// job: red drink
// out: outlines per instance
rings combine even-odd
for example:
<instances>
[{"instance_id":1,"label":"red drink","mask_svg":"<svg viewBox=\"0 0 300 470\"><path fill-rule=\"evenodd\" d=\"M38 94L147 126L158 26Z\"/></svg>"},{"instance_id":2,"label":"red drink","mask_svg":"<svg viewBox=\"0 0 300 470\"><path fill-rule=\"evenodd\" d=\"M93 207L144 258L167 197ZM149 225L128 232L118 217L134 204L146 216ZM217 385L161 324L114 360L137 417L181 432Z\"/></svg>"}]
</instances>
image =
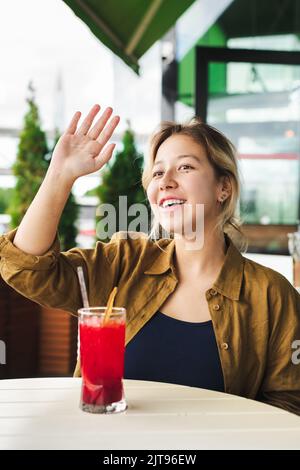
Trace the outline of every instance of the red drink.
<instances>
[{"instance_id":1,"label":"red drink","mask_svg":"<svg viewBox=\"0 0 300 470\"><path fill-rule=\"evenodd\" d=\"M123 311L111 315L110 319L103 325L103 321L104 313L93 315L81 315L80 324L80 347L82 382L82 408L87 411L98 412L115 412L106 410L113 404L120 402L125 403L123 389L124 362L125 342L125 309L114 309ZM87 309L90 311L94 309Z\"/></svg>"}]
</instances>

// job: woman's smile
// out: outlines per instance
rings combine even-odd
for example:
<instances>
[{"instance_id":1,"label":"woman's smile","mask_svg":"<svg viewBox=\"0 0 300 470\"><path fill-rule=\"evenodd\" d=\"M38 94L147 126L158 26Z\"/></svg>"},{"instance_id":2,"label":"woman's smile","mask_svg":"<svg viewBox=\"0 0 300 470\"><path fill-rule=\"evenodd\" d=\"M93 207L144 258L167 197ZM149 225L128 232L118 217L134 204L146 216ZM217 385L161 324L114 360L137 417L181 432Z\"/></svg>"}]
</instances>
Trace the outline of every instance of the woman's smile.
<instances>
[{"instance_id":1,"label":"woman's smile","mask_svg":"<svg viewBox=\"0 0 300 470\"><path fill-rule=\"evenodd\" d=\"M181 209L181 205L182 206L186 203L175 203L171 205L167 205L166 207L160 206L159 205L159 209L162 213L167 212L175 211L176 210Z\"/></svg>"},{"instance_id":2,"label":"woman's smile","mask_svg":"<svg viewBox=\"0 0 300 470\"><path fill-rule=\"evenodd\" d=\"M161 199L159 203L159 209L163 212L167 212L178 209L179 208L186 203L186 200L184 199L173 196L169 196Z\"/></svg>"}]
</instances>

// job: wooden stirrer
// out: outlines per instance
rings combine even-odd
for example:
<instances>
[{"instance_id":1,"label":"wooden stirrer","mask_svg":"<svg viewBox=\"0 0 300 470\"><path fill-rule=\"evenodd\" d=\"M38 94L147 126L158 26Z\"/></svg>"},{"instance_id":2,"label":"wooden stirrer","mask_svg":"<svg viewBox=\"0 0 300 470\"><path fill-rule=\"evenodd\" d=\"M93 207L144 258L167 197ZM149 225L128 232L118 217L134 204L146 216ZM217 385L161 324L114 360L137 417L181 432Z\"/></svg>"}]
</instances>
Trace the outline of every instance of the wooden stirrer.
<instances>
[{"instance_id":1,"label":"wooden stirrer","mask_svg":"<svg viewBox=\"0 0 300 470\"><path fill-rule=\"evenodd\" d=\"M117 287L114 287L114 288L109 297L107 307L106 309L104 318L103 323L104 324L108 321L112 312L113 305L115 297L117 293Z\"/></svg>"}]
</instances>

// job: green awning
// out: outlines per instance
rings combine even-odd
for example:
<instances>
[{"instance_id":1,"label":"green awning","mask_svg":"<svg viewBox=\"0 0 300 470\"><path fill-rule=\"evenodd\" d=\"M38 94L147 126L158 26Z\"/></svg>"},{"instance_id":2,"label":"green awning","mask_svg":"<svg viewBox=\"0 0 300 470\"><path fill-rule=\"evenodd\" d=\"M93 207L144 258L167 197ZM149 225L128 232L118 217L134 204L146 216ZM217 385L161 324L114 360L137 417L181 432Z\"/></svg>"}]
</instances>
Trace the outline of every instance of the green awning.
<instances>
[{"instance_id":1,"label":"green awning","mask_svg":"<svg viewBox=\"0 0 300 470\"><path fill-rule=\"evenodd\" d=\"M83 20L97 38L117 55L138 74L139 68L138 59L159 39L174 25L176 21L189 6L191 6L194 0L78 0L64 0L67 5L72 9L77 16Z\"/></svg>"}]
</instances>

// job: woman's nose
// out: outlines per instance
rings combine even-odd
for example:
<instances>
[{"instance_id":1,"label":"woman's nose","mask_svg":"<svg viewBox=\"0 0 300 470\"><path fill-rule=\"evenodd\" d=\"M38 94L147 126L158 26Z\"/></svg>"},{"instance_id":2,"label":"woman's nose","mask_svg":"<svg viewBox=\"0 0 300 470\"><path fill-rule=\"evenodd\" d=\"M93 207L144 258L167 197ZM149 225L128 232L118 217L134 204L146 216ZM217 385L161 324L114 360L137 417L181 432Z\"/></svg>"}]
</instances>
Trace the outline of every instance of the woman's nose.
<instances>
[{"instance_id":1,"label":"woman's nose","mask_svg":"<svg viewBox=\"0 0 300 470\"><path fill-rule=\"evenodd\" d=\"M177 184L173 177L169 174L168 176L167 172L162 179L160 181L160 188L161 190L169 188L173 188L177 186Z\"/></svg>"}]
</instances>

